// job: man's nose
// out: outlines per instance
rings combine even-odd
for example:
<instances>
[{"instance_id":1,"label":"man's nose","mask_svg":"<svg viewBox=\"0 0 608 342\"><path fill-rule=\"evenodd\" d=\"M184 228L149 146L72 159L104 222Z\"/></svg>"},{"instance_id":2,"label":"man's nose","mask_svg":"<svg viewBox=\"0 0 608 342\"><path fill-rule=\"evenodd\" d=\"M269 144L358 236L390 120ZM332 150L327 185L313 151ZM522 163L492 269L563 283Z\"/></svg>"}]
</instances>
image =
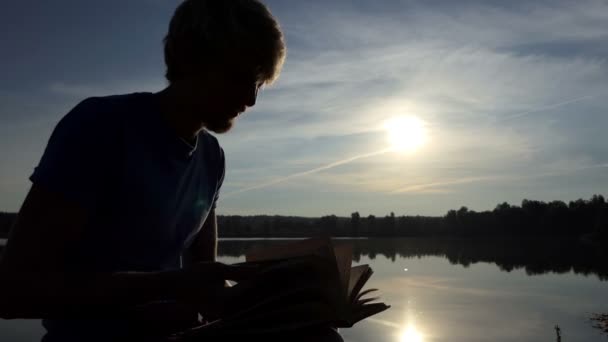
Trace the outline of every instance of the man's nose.
<instances>
[{"instance_id":1,"label":"man's nose","mask_svg":"<svg viewBox=\"0 0 608 342\"><path fill-rule=\"evenodd\" d=\"M248 88L245 100L245 105L248 107L253 107L256 103L258 92L260 87L256 84L255 85Z\"/></svg>"}]
</instances>

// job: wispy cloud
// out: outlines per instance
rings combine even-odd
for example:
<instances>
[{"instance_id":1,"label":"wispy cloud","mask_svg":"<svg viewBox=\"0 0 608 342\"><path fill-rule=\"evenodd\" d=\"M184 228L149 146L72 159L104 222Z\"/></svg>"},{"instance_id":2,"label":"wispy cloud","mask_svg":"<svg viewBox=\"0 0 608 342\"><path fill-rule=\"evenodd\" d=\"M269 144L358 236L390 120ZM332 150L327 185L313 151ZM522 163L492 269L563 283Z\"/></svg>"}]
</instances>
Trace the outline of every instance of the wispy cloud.
<instances>
[{"instance_id":1,"label":"wispy cloud","mask_svg":"<svg viewBox=\"0 0 608 342\"><path fill-rule=\"evenodd\" d=\"M410 185L394 190L393 193L421 193L437 191L437 188L443 188L446 186L459 184L474 183L483 181L487 181L501 179L501 176L487 176L485 177L474 177L443 181L429 183L417 184Z\"/></svg>"},{"instance_id":2,"label":"wispy cloud","mask_svg":"<svg viewBox=\"0 0 608 342\"><path fill-rule=\"evenodd\" d=\"M587 170L606 167L606 164L585 164L578 161L573 165L565 168L554 165L550 166L548 171L533 171L523 174L512 173L507 175L501 175L497 174L484 176L469 177L425 183L413 184L393 190L393 193L418 193L441 192L445 192L447 187L455 185L467 184L472 183L505 181L518 182L529 179L536 179L571 174Z\"/></svg>"},{"instance_id":3,"label":"wispy cloud","mask_svg":"<svg viewBox=\"0 0 608 342\"><path fill-rule=\"evenodd\" d=\"M74 84L57 81L50 84L48 88L52 93L74 97L83 98L93 96L100 96L121 94L148 91L158 91L162 89L165 84L164 80L160 78L154 78L149 80L133 80L115 81L110 83L90 84L86 83L78 84Z\"/></svg>"},{"instance_id":4,"label":"wispy cloud","mask_svg":"<svg viewBox=\"0 0 608 342\"><path fill-rule=\"evenodd\" d=\"M561 102L554 104L528 110L523 112L510 115L500 118L502 120L508 120L517 119L532 113L546 111L558 108L567 105L587 100L597 97L593 95L587 95L580 97Z\"/></svg>"}]
</instances>

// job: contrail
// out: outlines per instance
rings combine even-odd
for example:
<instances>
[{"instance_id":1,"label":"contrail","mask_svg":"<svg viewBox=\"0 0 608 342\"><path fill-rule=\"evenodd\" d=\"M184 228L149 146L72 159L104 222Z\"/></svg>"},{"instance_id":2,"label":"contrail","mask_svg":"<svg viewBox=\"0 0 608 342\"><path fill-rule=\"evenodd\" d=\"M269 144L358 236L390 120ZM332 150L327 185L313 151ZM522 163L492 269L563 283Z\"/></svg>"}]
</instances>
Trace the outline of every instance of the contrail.
<instances>
[{"instance_id":1,"label":"contrail","mask_svg":"<svg viewBox=\"0 0 608 342\"><path fill-rule=\"evenodd\" d=\"M536 109L532 109L524 112L513 114L509 116L499 119L500 121L509 120L525 116L531 113L543 111L560 107L565 105L582 101L591 98L596 97L593 95L589 95L581 97L572 99L562 102L555 104L537 108Z\"/></svg>"},{"instance_id":2,"label":"contrail","mask_svg":"<svg viewBox=\"0 0 608 342\"><path fill-rule=\"evenodd\" d=\"M367 158L383 154L389 152L394 149L392 148L385 149L369 153L359 155L351 157L322 166L306 171L300 172L260 184L253 186L241 189L225 194L224 197L232 196L232 195L266 187L289 180L294 178L308 175L329 169L352 162L360 159Z\"/></svg>"},{"instance_id":3,"label":"contrail","mask_svg":"<svg viewBox=\"0 0 608 342\"><path fill-rule=\"evenodd\" d=\"M228 197L237 194L249 191L263 188L283 182L294 178L308 175L329 169L361 159L375 156L395 150L392 148L388 148L379 151L358 155L306 171L300 172L260 184L230 192L224 195L224 197ZM563 106L569 104L582 101L597 96L591 95L581 97L572 99L552 105L541 107L523 112L514 114L504 118L499 119L502 120L508 120L524 116L534 112L538 112ZM406 192L422 188L450 184L451 182L445 183L435 183L411 186L396 190L393 192ZM464 181L469 183L470 180Z\"/></svg>"}]
</instances>

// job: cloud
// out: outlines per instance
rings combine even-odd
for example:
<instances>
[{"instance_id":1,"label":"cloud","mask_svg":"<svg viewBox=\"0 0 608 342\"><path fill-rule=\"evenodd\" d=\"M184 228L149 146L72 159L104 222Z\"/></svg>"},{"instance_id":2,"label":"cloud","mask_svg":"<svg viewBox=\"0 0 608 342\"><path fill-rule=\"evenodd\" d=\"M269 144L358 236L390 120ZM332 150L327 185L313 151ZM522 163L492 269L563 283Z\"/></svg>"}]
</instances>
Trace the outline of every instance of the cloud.
<instances>
[{"instance_id":1,"label":"cloud","mask_svg":"<svg viewBox=\"0 0 608 342\"><path fill-rule=\"evenodd\" d=\"M557 59L546 56L522 56L484 46L460 45L448 42L408 41L397 41L386 45L369 48L364 45L356 49L322 51L314 56L288 61L284 74L275 88L262 95L259 105L242 123L251 136L258 136L256 132L265 132L269 137L286 136L309 136L354 133L376 128L384 118L400 113L399 102L405 111L409 107L417 108L432 119L453 121L495 119L561 103L566 100L606 93L607 78L597 78L606 71L605 63L599 60L573 59ZM334 26L347 26L357 32L355 24L348 22L333 22L326 30L331 32Z\"/></svg>"},{"instance_id":2,"label":"cloud","mask_svg":"<svg viewBox=\"0 0 608 342\"><path fill-rule=\"evenodd\" d=\"M166 82L159 78L153 78L148 80L131 80L115 81L107 83L93 84L88 84L84 83L80 84L74 84L57 81L50 84L48 88L50 92L71 97L84 98L94 96L101 96L121 94L137 92L143 92L148 91L152 92L161 90Z\"/></svg>"},{"instance_id":3,"label":"cloud","mask_svg":"<svg viewBox=\"0 0 608 342\"><path fill-rule=\"evenodd\" d=\"M234 135L225 139L229 151L239 156L239 177L247 177L247 158L242 159L247 143L254 142L262 150L284 140L295 139L312 147L295 149L263 157L275 166L284 165L286 169L295 162L312 165L338 161L346 156L364 152L354 141L368 132L376 132L378 146L384 144L379 126L387 117L404 113L418 115L428 122L433 138L414 163L415 172L436 175L413 185L401 185L402 189L427 184L423 191L449 191L438 187L493 180L497 173L521 172L520 168L536 168L549 162L549 153L582 138L562 130L572 123L566 117L554 118L550 125L538 119L593 106L606 107L600 100L608 82L605 61L594 55L580 54L571 58L537 51L526 53L517 47L564 39L602 39L603 15L597 11L606 7L597 1L573 6L567 3L516 4L501 7L470 1L461 6L430 6L420 2L407 2L410 6L381 2L378 9L363 11L360 7L342 2L327 4L312 1L298 12L297 19L286 12L286 32L293 42L283 76L275 86L263 94L258 106L240 122ZM357 160L353 169L341 167L316 175L307 175L306 184L335 184L335 191L351 191L354 187L369 191L390 191L413 173L390 169L386 166L403 162L398 160L382 162L382 170L368 166L379 160ZM336 154L335 148L316 139L331 136L348 141L352 147ZM457 167L471 174L449 179L432 170ZM289 177L289 171L275 167L272 173L276 178ZM248 180L253 186L265 183L254 177ZM486 169L492 176L476 171ZM413 166L406 163L402 169Z\"/></svg>"},{"instance_id":4,"label":"cloud","mask_svg":"<svg viewBox=\"0 0 608 342\"><path fill-rule=\"evenodd\" d=\"M568 105L587 100L592 99L597 96L589 95L579 97L565 101L550 105L543 106L538 108L531 109L523 112L510 115L502 117L501 120L510 120L520 118L527 115L538 112L546 111Z\"/></svg>"},{"instance_id":5,"label":"cloud","mask_svg":"<svg viewBox=\"0 0 608 342\"><path fill-rule=\"evenodd\" d=\"M433 1L324 1L288 2L272 0L267 1L286 32L289 54L280 81L260 94L257 105L241 118L232 133L218 136L226 152L228 166L224 194L250 188L251 192L226 198L226 206L248 212L296 202L296 193L287 194L281 203L269 200L250 205L239 200L259 194L275 196L286 188L312 196L316 188L350 198L334 205L346 207L360 195L375 199L377 208L408 198L427 200L428 212L458 206L459 198L476 198L478 203L495 203L505 200L505 191L495 191L504 185L537 181L540 194L558 190L562 195L583 193L591 185L571 184L572 188L551 180L536 181L543 175L578 175L599 170L585 166L606 164L608 145L601 137L608 124L608 104L603 100L608 91L608 70L603 46L608 46L608 5L603 1ZM2 121L15 126L23 116L31 122L51 122L83 97L160 90L166 84L162 78L141 74L133 79L103 74L105 82L70 78L46 80L44 94L9 96L0 92ZM413 155L401 156L392 153L368 158L351 158L387 148L381 123L392 115L416 115L428 123L429 143ZM309 201L302 196L302 203L308 203L307 212L323 210L321 201ZM512 198L522 198L524 193L512 186ZM411 207L423 208L412 200Z\"/></svg>"}]
</instances>

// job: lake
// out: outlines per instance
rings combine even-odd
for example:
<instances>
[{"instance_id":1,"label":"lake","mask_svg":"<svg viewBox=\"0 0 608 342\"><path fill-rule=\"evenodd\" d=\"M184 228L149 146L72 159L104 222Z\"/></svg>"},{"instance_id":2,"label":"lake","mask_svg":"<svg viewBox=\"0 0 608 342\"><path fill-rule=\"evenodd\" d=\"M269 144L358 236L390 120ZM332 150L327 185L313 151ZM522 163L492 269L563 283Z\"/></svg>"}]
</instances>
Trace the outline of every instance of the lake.
<instances>
[{"instance_id":1,"label":"lake","mask_svg":"<svg viewBox=\"0 0 608 342\"><path fill-rule=\"evenodd\" d=\"M357 324L351 329L340 329L345 341L358 342L502 341L556 341L555 326L560 325L563 342L584 341L605 341L606 337L593 327L589 319L593 313L608 312L608 251L600 246L585 245L562 240L530 239L525 240L411 239L372 239L340 240L336 243L354 243L356 264L370 264L375 272L366 287L379 288L382 300L393 307L388 310ZM27 320L0 321L0 341L38 341L43 333L39 321ZM280 240L232 239L219 242L220 261L228 263L244 261L243 253L254 245L282 243Z\"/></svg>"}]
</instances>

